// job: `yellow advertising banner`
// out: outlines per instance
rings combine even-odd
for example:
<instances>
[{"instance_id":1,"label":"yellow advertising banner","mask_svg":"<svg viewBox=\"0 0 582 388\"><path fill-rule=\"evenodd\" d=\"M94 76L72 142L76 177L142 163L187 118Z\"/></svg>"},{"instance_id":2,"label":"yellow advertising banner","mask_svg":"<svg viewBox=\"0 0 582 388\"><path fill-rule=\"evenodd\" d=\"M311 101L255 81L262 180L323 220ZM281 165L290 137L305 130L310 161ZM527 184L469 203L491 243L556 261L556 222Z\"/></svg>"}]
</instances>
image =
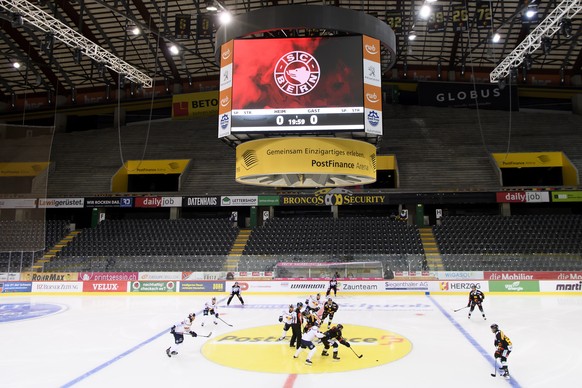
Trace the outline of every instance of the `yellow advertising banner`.
<instances>
[{"instance_id":1,"label":"yellow advertising banner","mask_svg":"<svg viewBox=\"0 0 582 388\"><path fill-rule=\"evenodd\" d=\"M53 273L47 272L40 273L28 272L24 272L20 274L20 280L23 281L78 281L78 273L74 272Z\"/></svg>"},{"instance_id":2,"label":"yellow advertising banner","mask_svg":"<svg viewBox=\"0 0 582 388\"><path fill-rule=\"evenodd\" d=\"M393 155L377 155L377 170L396 170L397 168L396 157Z\"/></svg>"},{"instance_id":3,"label":"yellow advertising banner","mask_svg":"<svg viewBox=\"0 0 582 388\"><path fill-rule=\"evenodd\" d=\"M526 153L494 153L492 154L499 168L511 168L534 167L560 167L564 166L564 156L562 152L530 152Z\"/></svg>"},{"instance_id":4,"label":"yellow advertising banner","mask_svg":"<svg viewBox=\"0 0 582 388\"><path fill-rule=\"evenodd\" d=\"M190 161L190 159L183 159L181 160L145 160L141 161L137 160L130 160L125 163L127 174L132 175L155 174L178 174L182 173Z\"/></svg>"},{"instance_id":5,"label":"yellow advertising banner","mask_svg":"<svg viewBox=\"0 0 582 388\"><path fill-rule=\"evenodd\" d=\"M206 92L192 93L174 95L172 98L172 119L188 119L194 117L209 116L217 114L219 109L218 99L219 95L218 91L210 91Z\"/></svg>"},{"instance_id":6,"label":"yellow advertising banner","mask_svg":"<svg viewBox=\"0 0 582 388\"><path fill-rule=\"evenodd\" d=\"M351 186L371 183L376 180L376 149L374 145L366 142L350 139L295 137L286 137L274 139L264 139L246 142L238 146L236 150L236 172L235 177L238 182L247 184L284 187L326 187Z\"/></svg>"},{"instance_id":7,"label":"yellow advertising banner","mask_svg":"<svg viewBox=\"0 0 582 388\"><path fill-rule=\"evenodd\" d=\"M49 162L0 162L0 176L5 177L13 177L36 176L45 169L49 166Z\"/></svg>"}]
</instances>

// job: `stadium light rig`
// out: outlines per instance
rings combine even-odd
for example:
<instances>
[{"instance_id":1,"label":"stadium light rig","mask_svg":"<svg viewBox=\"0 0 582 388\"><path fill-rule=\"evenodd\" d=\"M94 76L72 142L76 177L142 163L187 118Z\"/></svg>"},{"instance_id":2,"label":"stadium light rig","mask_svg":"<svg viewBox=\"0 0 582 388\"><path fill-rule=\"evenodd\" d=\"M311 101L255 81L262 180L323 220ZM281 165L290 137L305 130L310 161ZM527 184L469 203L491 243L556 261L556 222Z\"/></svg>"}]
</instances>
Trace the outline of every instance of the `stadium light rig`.
<instances>
[{"instance_id":1,"label":"stadium light rig","mask_svg":"<svg viewBox=\"0 0 582 388\"><path fill-rule=\"evenodd\" d=\"M542 45L542 41L546 38L550 38L562 29L562 21L566 19L570 19L575 15L582 10L582 0L563 0L541 23L509 54L505 58L490 74L490 82L495 83L507 77L510 73L511 69L515 68L522 63L526 55L531 54Z\"/></svg>"},{"instance_id":2,"label":"stadium light rig","mask_svg":"<svg viewBox=\"0 0 582 388\"><path fill-rule=\"evenodd\" d=\"M25 0L0 0L0 8L4 9L8 12L22 17L22 21L32 25L72 48L77 48L84 54L101 64L120 74L123 74L125 78L146 88L152 88L152 78L148 76L133 66L112 54L55 18L36 6Z\"/></svg>"}]
</instances>

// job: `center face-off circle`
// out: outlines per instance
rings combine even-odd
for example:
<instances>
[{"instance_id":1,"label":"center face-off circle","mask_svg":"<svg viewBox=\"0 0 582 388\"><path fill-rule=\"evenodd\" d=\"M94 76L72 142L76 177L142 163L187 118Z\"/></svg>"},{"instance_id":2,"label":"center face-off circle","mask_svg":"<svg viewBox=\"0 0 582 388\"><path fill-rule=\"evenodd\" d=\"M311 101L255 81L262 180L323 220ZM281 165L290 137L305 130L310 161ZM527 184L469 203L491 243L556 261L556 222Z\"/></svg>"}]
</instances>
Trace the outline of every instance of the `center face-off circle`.
<instances>
[{"instance_id":1,"label":"center face-off circle","mask_svg":"<svg viewBox=\"0 0 582 388\"><path fill-rule=\"evenodd\" d=\"M364 356L360 359L348 348L340 344L339 349L340 361L333 361L331 348L327 351L330 355L326 357L320 354L325 347L321 344L317 345L317 350L312 359L313 365L308 367L305 362L309 349L304 349L297 360L293 358L296 349L289 346L291 330L288 331L287 336L283 341L278 341L283 325L271 325L251 328L235 331L217 336L206 342L201 349L202 354L208 359L220 365L245 370L259 372L296 374L343 372L368 368L390 363L406 356L412 350L412 344L408 339L396 333L381 329L342 323L344 327L342 331L344 338L349 342L356 353Z\"/></svg>"}]
</instances>

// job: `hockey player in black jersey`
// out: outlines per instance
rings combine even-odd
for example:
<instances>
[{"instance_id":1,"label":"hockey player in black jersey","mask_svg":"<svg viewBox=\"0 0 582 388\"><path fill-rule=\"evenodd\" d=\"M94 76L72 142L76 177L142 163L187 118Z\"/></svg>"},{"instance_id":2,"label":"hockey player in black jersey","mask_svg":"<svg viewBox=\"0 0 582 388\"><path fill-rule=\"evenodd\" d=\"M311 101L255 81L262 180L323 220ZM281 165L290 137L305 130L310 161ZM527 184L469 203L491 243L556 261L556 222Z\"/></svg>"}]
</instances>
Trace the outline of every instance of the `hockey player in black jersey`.
<instances>
[{"instance_id":1,"label":"hockey player in black jersey","mask_svg":"<svg viewBox=\"0 0 582 388\"><path fill-rule=\"evenodd\" d=\"M303 333L305 333L309 331L315 324L319 325L320 321L318 316L316 312L307 309L302 312L304 325Z\"/></svg>"},{"instance_id":2,"label":"hockey player in black jersey","mask_svg":"<svg viewBox=\"0 0 582 388\"><path fill-rule=\"evenodd\" d=\"M506 379L510 379L510 375L508 370L507 359L513 348L512 342L499 328L497 324L490 325L492 333L495 333L495 337L494 344L496 348L494 355L496 367L499 369L500 375Z\"/></svg>"},{"instance_id":3,"label":"hockey player in black jersey","mask_svg":"<svg viewBox=\"0 0 582 388\"><path fill-rule=\"evenodd\" d=\"M329 355L328 351L330 347L333 347L333 359L339 361L338 351L339 343L347 347L351 347L350 343L342 337L342 333L343 325L338 324L325 332L321 342L324 344L324 349L321 354L323 356L327 356Z\"/></svg>"},{"instance_id":4,"label":"hockey player in black jersey","mask_svg":"<svg viewBox=\"0 0 582 388\"><path fill-rule=\"evenodd\" d=\"M485 321L486 319L485 314L482 305L483 300L484 301L485 297L484 293L479 290L477 290L476 285L472 284L467 307L471 307L468 314L468 319L470 319L473 311L476 305L478 307Z\"/></svg>"},{"instance_id":5,"label":"hockey player in black jersey","mask_svg":"<svg viewBox=\"0 0 582 388\"><path fill-rule=\"evenodd\" d=\"M326 318L329 316L328 325L328 330L330 327L335 313L338 309L340 307L336 304L338 303L333 302L332 298L328 298L326 302L323 306L323 311L321 319L322 324L324 323Z\"/></svg>"}]
</instances>

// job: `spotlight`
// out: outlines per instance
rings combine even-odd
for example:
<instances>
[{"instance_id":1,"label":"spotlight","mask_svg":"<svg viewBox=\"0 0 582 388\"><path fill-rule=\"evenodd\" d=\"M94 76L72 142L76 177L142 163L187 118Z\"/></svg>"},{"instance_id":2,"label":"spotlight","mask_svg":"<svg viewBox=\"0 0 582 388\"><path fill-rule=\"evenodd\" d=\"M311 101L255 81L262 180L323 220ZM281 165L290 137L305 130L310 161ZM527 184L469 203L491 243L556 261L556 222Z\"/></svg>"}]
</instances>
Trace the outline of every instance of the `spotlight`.
<instances>
[{"instance_id":1,"label":"spotlight","mask_svg":"<svg viewBox=\"0 0 582 388\"><path fill-rule=\"evenodd\" d=\"M533 59L531 55L530 54L526 54L524 58L524 66L527 71L531 70L533 63Z\"/></svg>"},{"instance_id":2,"label":"spotlight","mask_svg":"<svg viewBox=\"0 0 582 388\"><path fill-rule=\"evenodd\" d=\"M134 21L130 19L126 19L125 30L127 34L130 34L134 36L134 37L140 35L141 33L142 32L140 28Z\"/></svg>"},{"instance_id":3,"label":"spotlight","mask_svg":"<svg viewBox=\"0 0 582 388\"><path fill-rule=\"evenodd\" d=\"M570 19L563 19L560 24L560 30L563 36L568 39L572 37L572 23Z\"/></svg>"},{"instance_id":4,"label":"spotlight","mask_svg":"<svg viewBox=\"0 0 582 388\"><path fill-rule=\"evenodd\" d=\"M420 9L419 14L420 18L424 19L428 19L430 15L432 10L430 6L426 4L424 4Z\"/></svg>"},{"instance_id":5,"label":"spotlight","mask_svg":"<svg viewBox=\"0 0 582 388\"><path fill-rule=\"evenodd\" d=\"M24 22L23 16L19 14L14 14L11 22L12 27L19 27L23 26Z\"/></svg>"},{"instance_id":6,"label":"spotlight","mask_svg":"<svg viewBox=\"0 0 582 388\"><path fill-rule=\"evenodd\" d=\"M492 36L492 42L495 43L499 43L501 39L501 35L498 33L494 33Z\"/></svg>"},{"instance_id":7,"label":"spotlight","mask_svg":"<svg viewBox=\"0 0 582 388\"><path fill-rule=\"evenodd\" d=\"M15 69L20 69L21 65L21 63L19 62L15 62L14 61L13 66Z\"/></svg>"},{"instance_id":8,"label":"spotlight","mask_svg":"<svg viewBox=\"0 0 582 388\"><path fill-rule=\"evenodd\" d=\"M408 67L407 62L404 62L403 65L403 78L405 78L406 80L408 73Z\"/></svg>"},{"instance_id":9,"label":"spotlight","mask_svg":"<svg viewBox=\"0 0 582 388\"><path fill-rule=\"evenodd\" d=\"M461 65L461 76L464 76L466 71L466 65L464 61L463 61Z\"/></svg>"},{"instance_id":10,"label":"spotlight","mask_svg":"<svg viewBox=\"0 0 582 388\"><path fill-rule=\"evenodd\" d=\"M178 55L180 52L180 50L177 45L173 44L172 44L169 49L172 55Z\"/></svg>"},{"instance_id":11,"label":"spotlight","mask_svg":"<svg viewBox=\"0 0 582 388\"><path fill-rule=\"evenodd\" d=\"M413 31L411 31L408 36L408 39L411 41L415 40L417 37L416 33Z\"/></svg>"},{"instance_id":12,"label":"spotlight","mask_svg":"<svg viewBox=\"0 0 582 388\"><path fill-rule=\"evenodd\" d=\"M440 80L442 76L442 64L440 60L437 63L437 79L439 79Z\"/></svg>"},{"instance_id":13,"label":"spotlight","mask_svg":"<svg viewBox=\"0 0 582 388\"><path fill-rule=\"evenodd\" d=\"M529 4L525 13L525 16L526 18L531 20L536 18L538 14L538 6L535 4Z\"/></svg>"},{"instance_id":14,"label":"spotlight","mask_svg":"<svg viewBox=\"0 0 582 388\"><path fill-rule=\"evenodd\" d=\"M74 51L73 55L74 61L76 64L80 64L80 63L82 59L82 50L79 48L75 48Z\"/></svg>"},{"instance_id":15,"label":"spotlight","mask_svg":"<svg viewBox=\"0 0 582 388\"><path fill-rule=\"evenodd\" d=\"M232 20L232 16L229 12L225 11L224 11L219 14L219 19L222 24L227 24Z\"/></svg>"},{"instance_id":16,"label":"spotlight","mask_svg":"<svg viewBox=\"0 0 582 388\"><path fill-rule=\"evenodd\" d=\"M214 0L207 0L206 5L206 10L212 12L216 12L218 9L217 5L215 4Z\"/></svg>"},{"instance_id":17,"label":"spotlight","mask_svg":"<svg viewBox=\"0 0 582 388\"><path fill-rule=\"evenodd\" d=\"M105 67L104 63L99 63L97 64L97 68L98 76L100 77L104 77L105 75Z\"/></svg>"},{"instance_id":18,"label":"spotlight","mask_svg":"<svg viewBox=\"0 0 582 388\"><path fill-rule=\"evenodd\" d=\"M550 54L552 47L552 43L551 38L547 37L543 37L541 40L542 49L545 56L546 55Z\"/></svg>"},{"instance_id":19,"label":"spotlight","mask_svg":"<svg viewBox=\"0 0 582 388\"><path fill-rule=\"evenodd\" d=\"M53 47L54 41L54 37L52 34L48 33L46 34L45 35L44 40L42 46L42 50L48 55L50 55Z\"/></svg>"}]
</instances>

